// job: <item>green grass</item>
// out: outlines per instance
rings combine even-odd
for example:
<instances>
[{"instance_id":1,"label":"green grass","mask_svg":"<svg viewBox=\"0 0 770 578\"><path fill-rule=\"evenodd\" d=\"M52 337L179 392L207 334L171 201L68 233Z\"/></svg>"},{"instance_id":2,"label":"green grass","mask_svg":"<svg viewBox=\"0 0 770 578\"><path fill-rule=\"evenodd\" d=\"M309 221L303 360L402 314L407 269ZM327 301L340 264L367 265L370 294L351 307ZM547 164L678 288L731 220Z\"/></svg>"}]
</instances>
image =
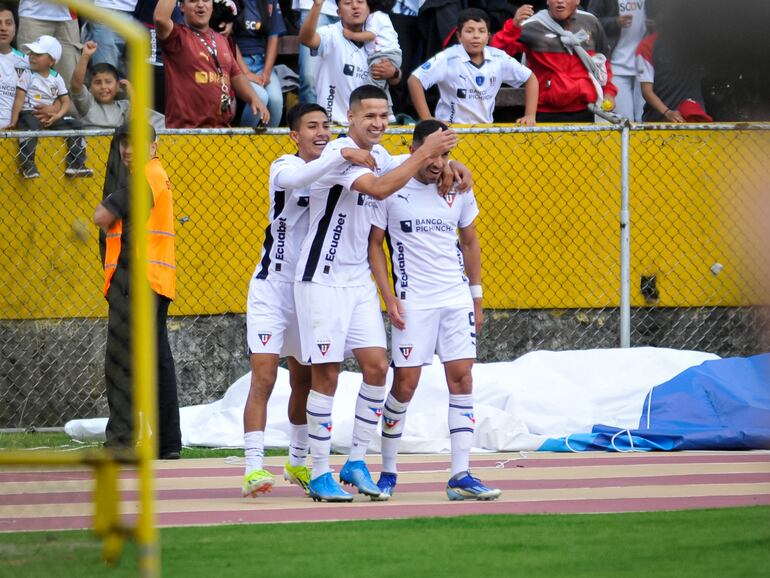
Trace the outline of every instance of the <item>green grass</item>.
<instances>
[{"instance_id":1,"label":"green grass","mask_svg":"<svg viewBox=\"0 0 770 578\"><path fill-rule=\"evenodd\" d=\"M21 450L37 448L42 448L63 451L75 448L98 447L97 442L79 443L73 440L66 433L46 433L35 432L31 433L0 433L0 450ZM235 456L243 457L244 453L242 448L227 449L195 447L182 449L182 458L211 458ZM269 449L265 451L265 456L278 456L287 455L286 449L274 450Z\"/></svg>"},{"instance_id":2,"label":"green grass","mask_svg":"<svg viewBox=\"0 0 770 578\"><path fill-rule=\"evenodd\" d=\"M728 509L603 515L511 515L324 523L256 525L165 529L161 531L163 576L191 578L203 577L300 576L426 577L439 576L595 577L599 576L716 577L767 576L770 565L770 506ZM87 532L0 534L0 576L27 578L58 576L137 576L136 547L131 544L116 568L108 569L100 562L98 545Z\"/></svg>"}]
</instances>

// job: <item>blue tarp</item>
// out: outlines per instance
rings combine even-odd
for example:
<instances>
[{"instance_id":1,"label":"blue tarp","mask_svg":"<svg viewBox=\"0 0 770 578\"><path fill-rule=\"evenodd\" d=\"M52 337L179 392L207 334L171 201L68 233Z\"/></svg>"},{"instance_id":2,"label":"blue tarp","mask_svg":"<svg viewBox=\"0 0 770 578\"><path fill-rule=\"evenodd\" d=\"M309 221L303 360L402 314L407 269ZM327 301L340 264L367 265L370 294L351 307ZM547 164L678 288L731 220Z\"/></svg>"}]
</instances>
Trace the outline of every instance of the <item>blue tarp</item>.
<instances>
[{"instance_id":1,"label":"blue tarp","mask_svg":"<svg viewBox=\"0 0 770 578\"><path fill-rule=\"evenodd\" d=\"M579 432L563 438L550 438L539 449L545 451L594 451L601 450L618 451L770 449L770 353L746 358L730 358L708 361L684 371L670 380L650 390L637 429L625 430L598 424L588 433Z\"/></svg>"}]
</instances>

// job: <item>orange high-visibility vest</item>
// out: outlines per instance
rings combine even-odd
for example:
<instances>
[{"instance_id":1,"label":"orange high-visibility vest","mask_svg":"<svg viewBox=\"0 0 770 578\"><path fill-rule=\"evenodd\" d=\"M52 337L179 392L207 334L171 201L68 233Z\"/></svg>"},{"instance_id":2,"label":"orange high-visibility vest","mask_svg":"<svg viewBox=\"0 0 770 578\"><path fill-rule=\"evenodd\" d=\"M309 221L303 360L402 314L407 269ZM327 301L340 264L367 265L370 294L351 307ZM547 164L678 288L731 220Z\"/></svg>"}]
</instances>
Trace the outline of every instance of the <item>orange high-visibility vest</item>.
<instances>
[{"instance_id":1,"label":"orange high-visibility vest","mask_svg":"<svg viewBox=\"0 0 770 578\"><path fill-rule=\"evenodd\" d=\"M148 243L147 269L149 282L153 291L173 300L175 296L176 271L175 254L175 235L171 186L168 177L159 160L155 158L149 161L145 168L145 174L153 195L153 206L147 223ZM108 231L106 235L106 247L104 268L105 274L104 294L106 295L118 263L121 247L122 220L117 220Z\"/></svg>"}]
</instances>

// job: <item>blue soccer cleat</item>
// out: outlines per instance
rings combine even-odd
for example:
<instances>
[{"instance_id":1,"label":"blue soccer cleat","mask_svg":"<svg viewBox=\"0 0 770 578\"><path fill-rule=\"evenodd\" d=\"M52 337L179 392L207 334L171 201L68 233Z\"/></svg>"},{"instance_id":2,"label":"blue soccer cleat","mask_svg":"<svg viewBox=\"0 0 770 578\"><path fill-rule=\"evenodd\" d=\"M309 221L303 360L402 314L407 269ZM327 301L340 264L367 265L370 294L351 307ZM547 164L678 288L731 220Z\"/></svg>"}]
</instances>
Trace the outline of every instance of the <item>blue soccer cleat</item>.
<instances>
[{"instance_id":1,"label":"blue soccer cleat","mask_svg":"<svg viewBox=\"0 0 770 578\"><path fill-rule=\"evenodd\" d=\"M366 465L363 460L352 461L348 460L345 464L340 472L340 479L342 483L352 485L358 488L359 493L364 494L374 499L379 498L381 493L379 488L373 481Z\"/></svg>"},{"instance_id":2,"label":"blue soccer cleat","mask_svg":"<svg viewBox=\"0 0 770 578\"><path fill-rule=\"evenodd\" d=\"M315 501L340 502L352 502L353 496L342 488L334 479L330 471L310 481L308 487L309 496Z\"/></svg>"},{"instance_id":3,"label":"blue soccer cleat","mask_svg":"<svg viewBox=\"0 0 770 578\"><path fill-rule=\"evenodd\" d=\"M446 488L446 492L449 499L453 501L466 500L493 500L499 497L502 492L498 489L492 489L485 486L479 479L472 476L468 470L455 475L449 480Z\"/></svg>"},{"instance_id":4,"label":"blue soccer cleat","mask_svg":"<svg viewBox=\"0 0 770 578\"><path fill-rule=\"evenodd\" d=\"M393 495L397 481L397 473L381 472L377 485L381 492L379 498L371 498L376 501L386 501Z\"/></svg>"}]
</instances>

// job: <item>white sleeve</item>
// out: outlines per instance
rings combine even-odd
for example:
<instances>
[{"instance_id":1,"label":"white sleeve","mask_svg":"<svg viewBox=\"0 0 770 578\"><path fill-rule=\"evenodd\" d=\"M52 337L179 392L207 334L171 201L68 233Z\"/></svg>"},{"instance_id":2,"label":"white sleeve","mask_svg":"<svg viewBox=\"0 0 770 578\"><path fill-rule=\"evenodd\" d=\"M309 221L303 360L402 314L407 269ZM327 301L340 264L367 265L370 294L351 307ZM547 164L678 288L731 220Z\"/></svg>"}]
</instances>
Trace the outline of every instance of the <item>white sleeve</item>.
<instances>
[{"instance_id":1,"label":"white sleeve","mask_svg":"<svg viewBox=\"0 0 770 578\"><path fill-rule=\"evenodd\" d=\"M323 56L330 53L334 50L334 39L335 25L329 25L323 26L317 29L317 32L320 38L320 45L315 49L310 51L312 55Z\"/></svg>"},{"instance_id":2,"label":"white sleeve","mask_svg":"<svg viewBox=\"0 0 770 578\"><path fill-rule=\"evenodd\" d=\"M514 87L522 86L530 77L532 73L530 69L522 65L515 59L509 56L504 59L504 63L502 67L503 75L501 81Z\"/></svg>"},{"instance_id":3,"label":"white sleeve","mask_svg":"<svg viewBox=\"0 0 770 578\"><path fill-rule=\"evenodd\" d=\"M654 68L650 62L641 55L636 55L636 62L637 74L639 82L654 83Z\"/></svg>"},{"instance_id":4,"label":"white sleeve","mask_svg":"<svg viewBox=\"0 0 770 578\"><path fill-rule=\"evenodd\" d=\"M458 226L462 228L466 227L473 223L479 212L478 206L472 189L464 193L459 194L463 201L460 217L458 221Z\"/></svg>"},{"instance_id":5,"label":"white sleeve","mask_svg":"<svg viewBox=\"0 0 770 578\"><path fill-rule=\"evenodd\" d=\"M446 72L446 68L447 58L444 52L440 52L416 69L411 73L421 82L423 88L427 89L444 79Z\"/></svg>"},{"instance_id":6,"label":"white sleeve","mask_svg":"<svg viewBox=\"0 0 770 578\"><path fill-rule=\"evenodd\" d=\"M382 230L387 230L387 198L386 200L375 203L373 208L371 214L372 225Z\"/></svg>"},{"instance_id":7,"label":"white sleeve","mask_svg":"<svg viewBox=\"0 0 770 578\"><path fill-rule=\"evenodd\" d=\"M31 78L31 72L29 69L25 69L19 78L17 83L17 87L27 92L28 91Z\"/></svg>"},{"instance_id":8,"label":"white sleeve","mask_svg":"<svg viewBox=\"0 0 770 578\"><path fill-rule=\"evenodd\" d=\"M69 93L66 86L64 80L60 74L55 77L55 82L58 92L58 97L69 96Z\"/></svg>"},{"instance_id":9,"label":"white sleeve","mask_svg":"<svg viewBox=\"0 0 770 578\"><path fill-rule=\"evenodd\" d=\"M295 162L292 163L284 161L285 157L280 158L274 162L274 183L277 188L282 189L299 189L307 187L317 180L332 168L345 161L339 150L335 150L328 155L323 155L317 159L301 165Z\"/></svg>"}]
</instances>

